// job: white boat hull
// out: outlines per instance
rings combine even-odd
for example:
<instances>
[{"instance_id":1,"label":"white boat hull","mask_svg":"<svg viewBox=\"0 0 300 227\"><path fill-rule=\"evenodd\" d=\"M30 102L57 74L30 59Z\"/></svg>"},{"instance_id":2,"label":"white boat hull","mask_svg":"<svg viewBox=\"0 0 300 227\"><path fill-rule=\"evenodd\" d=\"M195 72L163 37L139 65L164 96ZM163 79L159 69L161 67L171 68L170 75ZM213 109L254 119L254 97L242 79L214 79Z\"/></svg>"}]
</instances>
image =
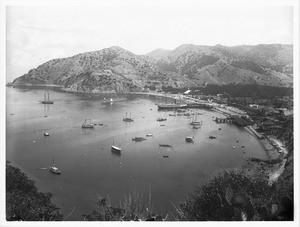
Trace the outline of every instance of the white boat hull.
<instances>
[{"instance_id":1,"label":"white boat hull","mask_svg":"<svg viewBox=\"0 0 300 227\"><path fill-rule=\"evenodd\" d=\"M112 144L111 149L114 153L115 152L120 153L121 152L121 148L117 147L113 145Z\"/></svg>"}]
</instances>

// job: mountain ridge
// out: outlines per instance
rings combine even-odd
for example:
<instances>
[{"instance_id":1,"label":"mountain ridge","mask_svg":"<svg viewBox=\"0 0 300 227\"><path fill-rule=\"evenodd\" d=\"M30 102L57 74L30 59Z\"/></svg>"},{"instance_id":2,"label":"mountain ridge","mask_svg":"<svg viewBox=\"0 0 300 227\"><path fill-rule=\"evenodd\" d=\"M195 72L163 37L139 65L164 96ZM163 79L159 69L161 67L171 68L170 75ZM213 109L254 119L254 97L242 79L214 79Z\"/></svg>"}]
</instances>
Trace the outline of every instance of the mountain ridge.
<instances>
[{"instance_id":1,"label":"mountain ridge","mask_svg":"<svg viewBox=\"0 0 300 227\"><path fill-rule=\"evenodd\" d=\"M146 91L153 90L160 91L164 87L182 88L202 86L209 84L219 85L238 84L245 85L250 84L265 85L279 87L292 87L293 83L293 56L292 45L276 44L244 45L229 47L220 45L210 46L206 46L190 44L183 44L172 50L157 49L144 55L137 55L121 47L115 46L99 50L76 54L70 57L53 59L31 70L27 73L13 81L13 84L42 85L56 85L63 86L65 90L85 92L121 92Z\"/></svg>"}]
</instances>

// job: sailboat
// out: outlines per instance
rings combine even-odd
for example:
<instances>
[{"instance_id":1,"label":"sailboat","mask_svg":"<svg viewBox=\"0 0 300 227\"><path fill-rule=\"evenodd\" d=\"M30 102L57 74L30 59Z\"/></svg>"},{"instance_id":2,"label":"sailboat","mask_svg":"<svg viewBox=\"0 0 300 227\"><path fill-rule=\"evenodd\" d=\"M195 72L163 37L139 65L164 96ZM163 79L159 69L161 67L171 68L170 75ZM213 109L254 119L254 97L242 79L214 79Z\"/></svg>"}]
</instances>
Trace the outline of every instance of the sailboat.
<instances>
[{"instance_id":1,"label":"sailboat","mask_svg":"<svg viewBox=\"0 0 300 227\"><path fill-rule=\"evenodd\" d=\"M189 124L194 126L198 126L202 125L202 121L197 121L197 115L194 115L192 119L192 122Z\"/></svg>"},{"instance_id":2,"label":"sailboat","mask_svg":"<svg viewBox=\"0 0 300 227\"><path fill-rule=\"evenodd\" d=\"M166 121L168 119L165 117L161 117L157 118L157 121Z\"/></svg>"},{"instance_id":3,"label":"sailboat","mask_svg":"<svg viewBox=\"0 0 300 227\"><path fill-rule=\"evenodd\" d=\"M164 117L159 117L158 116L157 121L161 122L162 121L166 121L167 119L166 115L165 113Z\"/></svg>"},{"instance_id":4,"label":"sailboat","mask_svg":"<svg viewBox=\"0 0 300 227\"><path fill-rule=\"evenodd\" d=\"M192 143L194 142L194 137L192 136L186 136L185 140L187 141L185 142Z\"/></svg>"},{"instance_id":5,"label":"sailboat","mask_svg":"<svg viewBox=\"0 0 300 227\"><path fill-rule=\"evenodd\" d=\"M103 103L108 103L112 104L114 101L111 97L110 100L106 100L105 97Z\"/></svg>"},{"instance_id":6,"label":"sailboat","mask_svg":"<svg viewBox=\"0 0 300 227\"><path fill-rule=\"evenodd\" d=\"M46 100L46 92L44 95L44 100L40 102L43 104L53 104L55 103L51 100L50 100L49 96L49 92Z\"/></svg>"},{"instance_id":7,"label":"sailboat","mask_svg":"<svg viewBox=\"0 0 300 227\"><path fill-rule=\"evenodd\" d=\"M93 129L94 127L94 125L92 124L90 119L85 119L84 123L82 124L82 128Z\"/></svg>"},{"instance_id":8,"label":"sailboat","mask_svg":"<svg viewBox=\"0 0 300 227\"><path fill-rule=\"evenodd\" d=\"M197 129L201 128L201 127L200 123L199 125L193 125L193 129Z\"/></svg>"},{"instance_id":9,"label":"sailboat","mask_svg":"<svg viewBox=\"0 0 300 227\"><path fill-rule=\"evenodd\" d=\"M118 147L114 145L114 141L113 140L113 145L111 147L111 151L115 153L120 154L121 152L121 148Z\"/></svg>"},{"instance_id":10,"label":"sailboat","mask_svg":"<svg viewBox=\"0 0 300 227\"><path fill-rule=\"evenodd\" d=\"M54 156L53 158L52 165L53 166L49 167L50 172L51 172L55 174L60 175L62 173L56 166L55 168L54 161Z\"/></svg>"},{"instance_id":11,"label":"sailboat","mask_svg":"<svg viewBox=\"0 0 300 227\"><path fill-rule=\"evenodd\" d=\"M128 122L133 122L134 121L132 117L131 119L131 114L130 112L130 117L127 117L127 112L126 111L126 115L124 118L123 116L123 121Z\"/></svg>"}]
</instances>

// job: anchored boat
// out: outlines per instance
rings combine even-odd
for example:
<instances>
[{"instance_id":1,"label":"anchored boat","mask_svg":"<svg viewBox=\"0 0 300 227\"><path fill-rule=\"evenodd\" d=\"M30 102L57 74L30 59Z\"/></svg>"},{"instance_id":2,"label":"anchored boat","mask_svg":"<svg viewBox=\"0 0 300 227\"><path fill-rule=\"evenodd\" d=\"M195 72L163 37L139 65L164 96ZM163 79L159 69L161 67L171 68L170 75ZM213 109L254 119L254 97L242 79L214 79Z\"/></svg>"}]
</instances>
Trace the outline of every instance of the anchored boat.
<instances>
[{"instance_id":1,"label":"anchored boat","mask_svg":"<svg viewBox=\"0 0 300 227\"><path fill-rule=\"evenodd\" d=\"M162 110L162 109L166 110L170 110L171 108L171 110L175 109L184 108L186 107L186 105L173 103L168 103L164 104L160 104L158 106L157 104L158 110Z\"/></svg>"},{"instance_id":2,"label":"anchored boat","mask_svg":"<svg viewBox=\"0 0 300 227\"><path fill-rule=\"evenodd\" d=\"M133 140L131 141L136 141L137 142L141 141L146 140L145 138L141 137L136 137L131 139Z\"/></svg>"},{"instance_id":3,"label":"anchored boat","mask_svg":"<svg viewBox=\"0 0 300 227\"><path fill-rule=\"evenodd\" d=\"M55 168L54 160L54 156L53 159L52 165L53 166L49 167L50 172L54 173L55 174L60 175L62 173L56 166Z\"/></svg>"},{"instance_id":4,"label":"anchored boat","mask_svg":"<svg viewBox=\"0 0 300 227\"><path fill-rule=\"evenodd\" d=\"M197 115L193 115L192 122L191 121L190 125L197 126L201 126L202 125L202 121L198 121L197 119Z\"/></svg>"},{"instance_id":5,"label":"anchored boat","mask_svg":"<svg viewBox=\"0 0 300 227\"><path fill-rule=\"evenodd\" d=\"M50 100L49 96L49 92L46 100L46 92L44 95L44 100L40 102L43 104L53 104L55 103L51 100Z\"/></svg>"},{"instance_id":6,"label":"anchored boat","mask_svg":"<svg viewBox=\"0 0 300 227\"><path fill-rule=\"evenodd\" d=\"M89 129L93 129L94 127L94 126L91 121L90 119L85 119L84 123L82 124L82 128Z\"/></svg>"},{"instance_id":7,"label":"anchored boat","mask_svg":"<svg viewBox=\"0 0 300 227\"><path fill-rule=\"evenodd\" d=\"M159 144L160 147L173 147L171 145L167 144Z\"/></svg>"},{"instance_id":8,"label":"anchored boat","mask_svg":"<svg viewBox=\"0 0 300 227\"><path fill-rule=\"evenodd\" d=\"M157 121L166 121L168 119L165 117L161 117L157 118Z\"/></svg>"},{"instance_id":9,"label":"anchored boat","mask_svg":"<svg viewBox=\"0 0 300 227\"><path fill-rule=\"evenodd\" d=\"M186 142L191 143L195 142L194 141L194 137L188 136L185 138Z\"/></svg>"},{"instance_id":10,"label":"anchored boat","mask_svg":"<svg viewBox=\"0 0 300 227\"><path fill-rule=\"evenodd\" d=\"M110 100L106 100L106 99L105 97L103 103L113 103L114 101L111 97Z\"/></svg>"},{"instance_id":11,"label":"anchored boat","mask_svg":"<svg viewBox=\"0 0 300 227\"><path fill-rule=\"evenodd\" d=\"M121 152L121 148L118 147L114 145L114 141L113 140L113 145L111 147L111 151L114 153L120 154Z\"/></svg>"},{"instance_id":12,"label":"anchored boat","mask_svg":"<svg viewBox=\"0 0 300 227\"><path fill-rule=\"evenodd\" d=\"M133 118L131 118L131 112L129 117L127 117L127 112L125 117L123 117L123 121L128 122L133 122L134 121Z\"/></svg>"}]
</instances>

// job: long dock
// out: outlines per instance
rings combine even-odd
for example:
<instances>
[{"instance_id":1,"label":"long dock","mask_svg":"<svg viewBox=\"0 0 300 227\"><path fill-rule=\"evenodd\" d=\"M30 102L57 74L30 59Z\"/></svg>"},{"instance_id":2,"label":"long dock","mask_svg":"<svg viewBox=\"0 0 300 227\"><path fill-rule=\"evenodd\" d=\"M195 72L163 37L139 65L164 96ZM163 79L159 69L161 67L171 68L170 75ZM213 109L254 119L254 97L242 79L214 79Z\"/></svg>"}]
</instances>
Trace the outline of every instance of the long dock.
<instances>
[{"instance_id":1,"label":"long dock","mask_svg":"<svg viewBox=\"0 0 300 227\"><path fill-rule=\"evenodd\" d=\"M225 118L219 117L217 117L213 120L217 123L232 123L233 121L233 119L229 117L223 117Z\"/></svg>"}]
</instances>

